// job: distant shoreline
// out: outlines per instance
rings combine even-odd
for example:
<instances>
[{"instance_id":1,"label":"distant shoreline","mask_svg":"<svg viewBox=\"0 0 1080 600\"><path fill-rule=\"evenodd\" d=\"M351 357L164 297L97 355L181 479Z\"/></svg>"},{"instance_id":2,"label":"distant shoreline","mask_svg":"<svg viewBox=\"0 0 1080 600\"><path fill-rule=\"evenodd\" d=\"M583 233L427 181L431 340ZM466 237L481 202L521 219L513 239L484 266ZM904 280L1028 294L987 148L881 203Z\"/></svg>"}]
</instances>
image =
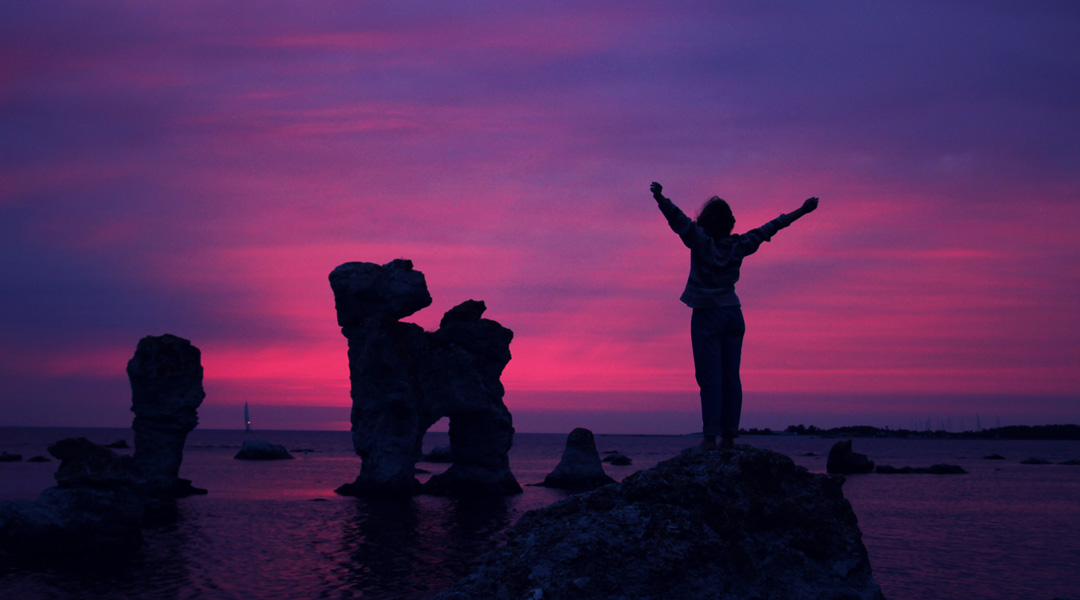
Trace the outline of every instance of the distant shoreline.
<instances>
[{"instance_id":1,"label":"distant shoreline","mask_svg":"<svg viewBox=\"0 0 1080 600\"><path fill-rule=\"evenodd\" d=\"M792 425L781 432L763 429L740 430L740 435L761 436L779 435L810 436L828 438L851 437L865 438L878 437L920 439L993 439L1016 440L1061 441L1080 441L1080 425L1072 424L1056 424L1032 426L1005 426L975 431L953 432L942 430L918 430L883 428L871 426L848 426L825 429L814 426Z\"/></svg>"}]
</instances>

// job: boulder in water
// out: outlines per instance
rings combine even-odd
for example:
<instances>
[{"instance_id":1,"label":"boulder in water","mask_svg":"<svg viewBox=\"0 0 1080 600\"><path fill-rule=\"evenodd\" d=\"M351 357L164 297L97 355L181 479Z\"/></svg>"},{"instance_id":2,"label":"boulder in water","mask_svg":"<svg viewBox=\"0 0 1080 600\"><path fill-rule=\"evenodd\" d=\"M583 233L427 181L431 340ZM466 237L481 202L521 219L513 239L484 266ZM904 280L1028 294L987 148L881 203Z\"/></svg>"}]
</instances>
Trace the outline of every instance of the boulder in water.
<instances>
[{"instance_id":1,"label":"boulder in water","mask_svg":"<svg viewBox=\"0 0 1080 600\"><path fill-rule=\"evenodd\" d=\"M615 466L627 466L632 464L632 459L621 453L617 452L613 452L607 454L602 460L602 462L611 464Z\"/></svg>"},{"instance_id":2,"label":"boulder in water","mask_svg":"<svg viewBox=\"0 0 1080 600\"><path fill-rule=\"evenodd\" d=\"M235 459L244 460L285 460L294 458L284 446L263 440L245 440L242 444L240 451L234 456Z\"/></svg>"},{"instance_id":3,"label":"boulder in water","mask_svg":"<svg viewBox=\"0 0 1080 600\"><path fill-rule=\"evenodd\" d=\"M561 460L553 471L545 477L543 484L545 487L576 491L588 490L614 482L612 478L605 473L597 451L593 432L584 428L576 428L569 434Z\"/></svg>"},{"instance_id":4,"label":"boulder in water","mask_svg":"<svg viewBox=\"0 0 1080 600\"><path fill-rule=\"evenodd\" d=\"M830 450L827 460L827 472L831 474L839 474L844 475L868 473L873 472L875 464L865 454L855 453L852 449L852 440L836 442Z\"/></svg>"}]
</instances>

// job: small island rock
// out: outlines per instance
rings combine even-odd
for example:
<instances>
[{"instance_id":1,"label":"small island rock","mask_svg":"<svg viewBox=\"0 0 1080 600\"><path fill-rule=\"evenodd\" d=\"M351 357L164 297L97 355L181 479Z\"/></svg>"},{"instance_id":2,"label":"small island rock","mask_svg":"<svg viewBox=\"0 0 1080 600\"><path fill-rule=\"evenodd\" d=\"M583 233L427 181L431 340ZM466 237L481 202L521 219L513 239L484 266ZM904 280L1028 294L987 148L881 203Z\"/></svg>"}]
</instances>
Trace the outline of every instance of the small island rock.
<instances>
[{"instance_id":1,"label":"small island rock","mask_svg":"<svg viewBox=\"0 0 1080 600\"><path fill-rule=\"evenodd\" d=\"M590 430L583 428L576 428L569 434L561 460L553 471L544 478L543 486L573 491L587 490L615 482L604 471L597 451L593 434Z\"/></svg>"},{"instance_id":2,"label":"small island rock","mask_svg":"<svg viewBox=\"0 0 1080 600\"><path fill-rule=\"evenodd\" d=\"M615 466L627 466L632 464L632 459L621 453L617 452L613 452L607 454L602 460L602 462L611 464Z\"/></svg>"},{"instance_id":3,"label":"small island rock","mask_svg":"<svg viewBox=\"0 0 1080 600\"><path fill-rule=\"evenodd\" d=\"M243 460L285 460L294 458L284 446L276 444L263 440L245 440L240 450L234 457L234 459Z\"/></svg>"},{"instance_id":4,"label":"small island rock","mask_svg":"<svg viewBox=\"0 0 1080 600\"><path fill-rule=\"evenodd\" d=\"M875 464L866 455L854 452L852 448L852 440L838 441L830 450L827 460L827 472L831 474L839 474L843 475L868 473L873 472Z\"/></svg>"}]
</instances>

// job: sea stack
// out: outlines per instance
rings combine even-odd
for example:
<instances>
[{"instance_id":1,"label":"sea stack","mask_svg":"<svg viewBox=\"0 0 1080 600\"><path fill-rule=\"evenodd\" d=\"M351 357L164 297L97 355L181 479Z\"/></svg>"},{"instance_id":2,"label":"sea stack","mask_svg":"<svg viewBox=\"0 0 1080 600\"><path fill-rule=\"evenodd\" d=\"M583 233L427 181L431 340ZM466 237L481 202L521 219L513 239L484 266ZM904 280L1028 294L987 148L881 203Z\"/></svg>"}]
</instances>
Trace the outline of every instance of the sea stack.
<instances>
[{"instance_id":1,"label":"sea stack","mask_svg":"<svg viewBox=\"0 0 1080 600\"><path fill-rule=\"evenodd\" d=\"M502 401L504 390L499 377L511 357L509 347L514 333L494 321L481 318L486 307L482 301L468 300L446 312L436 332L426 332L415 324L399 321L431 304L425 278L409 260L399 259L384 265L359 262L344 263L328 276L334 295L338 321L348 342L352 406L351 418L354 449L362 459L361 472L354 482L339 487L337 492L346 495L398 495L422 492L439 495L508 495L522 491L509 469L508 454L513 438L512 416ZM414 475L415 463L420 459L422 439L428 428L444 416L448 417L453 463L445 473L432 476L422 489Z\"/></svg>"},{"instance_id":2,"label":"sea stack","mask_svg":"<svg viewBox=\"0 0 1080 600\"><path fill-rule=\"evenodd\" d=\"M595 443L594 435L589 429L575 428L569 435L560 461L554 470L546 476L543 484L545 487L562 489L570 491L584 491L615 482L612 478L605 473Z\"/></svg>"},{"instance_id":3,"label":"sea stack","mask_svg":"<svg viewBox=\"0 0 1080 600\"><path fill-rule=\"evenodd\" d=\"M205 398L200 350L187 340L173 335L166 334L161 336L147 336L139 341L134 355L127 366L132 392L132 405L135 454L134 462L140 478L141 487L152 493L179 496L206 492L191 487L191 482L178 477L186 437L198 424L197 409Z\"/></svg>"}]
</instances>

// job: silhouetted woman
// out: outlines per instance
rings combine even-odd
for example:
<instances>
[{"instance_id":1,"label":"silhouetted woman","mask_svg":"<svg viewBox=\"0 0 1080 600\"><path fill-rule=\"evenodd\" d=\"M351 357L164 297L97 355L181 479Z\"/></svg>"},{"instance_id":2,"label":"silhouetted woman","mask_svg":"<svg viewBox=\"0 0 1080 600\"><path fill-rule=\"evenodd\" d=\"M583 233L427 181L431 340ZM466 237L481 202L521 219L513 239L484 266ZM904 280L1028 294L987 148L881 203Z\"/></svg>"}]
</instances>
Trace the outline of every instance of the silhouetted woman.
<instances>
[{"instance_id":1,"label":"silhouetted woman","mask_svg":"<svg viewBox=\"0 0 1080 600\"><path fill-rule=\"evenodd\" d=\"M761 244L802 216L816 209L819 198L809 198L794 212L782 215L760 227L741 235L731 234L736 220L728 204L714 195L703 207L696 221L690 219L662 193L662 186L654 181L651 185L652 193L673 231L678 234L691 253L688 281L680 299L692 309L691 335L696 377L700 390L704 439L700 447L707 450L715 448L717 435L721 436L721 447L731 448L739 427L742 399L742 390L739 371L745 326L740 303L735 291L743 258L755 252Z\"/></svg>"}]
</instances>

